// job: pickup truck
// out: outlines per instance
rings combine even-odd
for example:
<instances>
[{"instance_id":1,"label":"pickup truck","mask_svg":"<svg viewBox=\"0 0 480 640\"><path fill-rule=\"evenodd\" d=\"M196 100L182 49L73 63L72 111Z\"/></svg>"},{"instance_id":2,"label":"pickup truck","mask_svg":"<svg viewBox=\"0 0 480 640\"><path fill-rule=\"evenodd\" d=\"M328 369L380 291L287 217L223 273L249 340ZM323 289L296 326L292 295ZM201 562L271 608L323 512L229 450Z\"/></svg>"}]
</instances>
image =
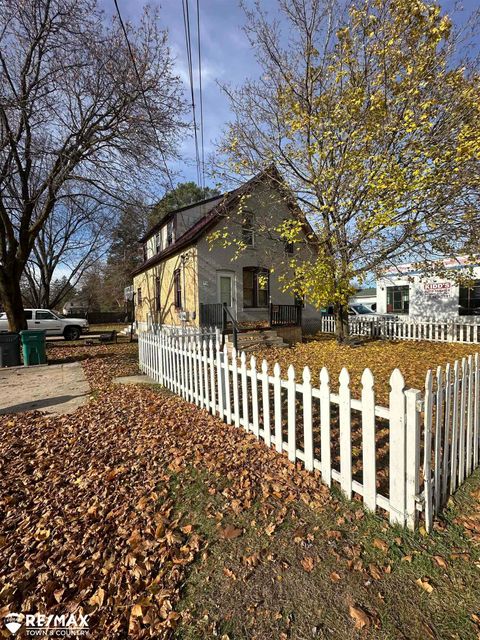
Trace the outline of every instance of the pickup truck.
<instances>
[{"instance_id":1,"label":"pickup truck","mask_svg":"<svg viewBox=\"0 0 480 640\"><path fill-rule=\"evenodd\" d=\"M78 340L81 334L89 331L88 320L79 318L69 318L61 317L51 310L43 309L24 309L25 315L29 329L38 329L45 330L47 336L63 336L65 340ZM0 332L8 331L9 327L6 313L0 313Z\"/></svg>"}]
</instances>

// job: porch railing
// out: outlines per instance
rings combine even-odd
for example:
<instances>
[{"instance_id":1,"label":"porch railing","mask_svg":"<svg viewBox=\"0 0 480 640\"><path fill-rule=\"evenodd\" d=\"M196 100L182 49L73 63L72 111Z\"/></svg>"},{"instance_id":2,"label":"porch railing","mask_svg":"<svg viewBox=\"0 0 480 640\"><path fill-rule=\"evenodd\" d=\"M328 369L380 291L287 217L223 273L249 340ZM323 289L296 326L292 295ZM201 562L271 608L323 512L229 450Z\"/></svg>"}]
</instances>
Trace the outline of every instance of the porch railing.
<instances>
[{"instance_id":1,"label":"porch railing","mask_svg":"<svg viewBox=\"0 0 480 640\"><path fill-rule=\"evenodd\" d=\"M223 307L222 303L216 303L208 304L200 303L200 326L209 326L222 327L223 317Z\"/></svg>"},{"instance_id":2,"label":"porch railing","mask_svg":"<svg viewBox=\"0 0 480 640\"><path fill-rule=\"evenodd\" d=\"M299 305L276 305L271 303L269 310L269 319L271 327L288 326L301 326L302 316L302 307Z\"/></svg>"}]
</instances>

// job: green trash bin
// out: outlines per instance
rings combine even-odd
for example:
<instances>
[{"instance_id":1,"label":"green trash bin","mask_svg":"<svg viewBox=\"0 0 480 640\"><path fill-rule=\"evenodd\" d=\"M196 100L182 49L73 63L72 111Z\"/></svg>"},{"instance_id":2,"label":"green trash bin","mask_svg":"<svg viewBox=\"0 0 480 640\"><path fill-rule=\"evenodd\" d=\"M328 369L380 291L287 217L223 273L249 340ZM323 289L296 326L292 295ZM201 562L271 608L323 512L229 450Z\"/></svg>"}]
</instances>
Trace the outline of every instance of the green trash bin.
<instances>
[{"instance_id":1,"label":"green trash bin","mask_svg":"<svg viewBox=\"0 0 480 640\"><path fill-rule=\"evenodd\" d=\"M26 366L42 364L46 364L47 360L46 355L46 342L45 337L46 333L45 330L24 330L20 332L23 354L24 365Z\"/></svg>"}]
</instances>

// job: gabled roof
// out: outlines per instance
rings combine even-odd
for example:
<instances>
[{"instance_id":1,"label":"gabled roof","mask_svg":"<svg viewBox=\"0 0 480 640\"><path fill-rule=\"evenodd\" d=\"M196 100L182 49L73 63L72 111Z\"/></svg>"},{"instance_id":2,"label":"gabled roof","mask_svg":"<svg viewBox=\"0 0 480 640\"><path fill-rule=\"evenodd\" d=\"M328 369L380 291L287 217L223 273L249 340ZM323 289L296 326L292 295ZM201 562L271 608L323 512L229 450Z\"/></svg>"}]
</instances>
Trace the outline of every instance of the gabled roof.
<instances>
[{"instance_id":1,"label":"gabled roof","mask_svg":"<svg viewBox=\"0 0 480 640\"><path fill-rule=\"evenodd\" d=\"M202 202L210 202L219 197L219 202L173 243L162 251L153 256L132 272L134 276L154 266L170 256L193 244L214 227L239 200L243 196L256 184L263 181L272 182L277 189L285 191L288 206L293 210L296 216L301 218L309 233L313 233L310 226L289 192L287 186L283 187L284 183L282 178L273 164L237 188L222 195L214 197ZM172 218L175 213L189 209L202 203L198 202L168 213ZM152 228L141 241L144 241L156 233ZM160 227L165 223L165 216L161 222Z\"/></svg>"},{"instance_id":2,"label":"gabled roof","mask_svg":"<svg viewBox=\"0 0 480 640\"><path fill-rule=\"evenodd\" d=\"M162 228L167 221L173 218L176 213L183 212L196 207L199 206L210 203L216 200L219 200L228 194L220 194L201 200L183 206L173 210L171 210L164 214L159 221L146 232L143 237L139 239L139 242L142 243L146 241L154 235L158 231Z\"/></svg>"}]
</instances>

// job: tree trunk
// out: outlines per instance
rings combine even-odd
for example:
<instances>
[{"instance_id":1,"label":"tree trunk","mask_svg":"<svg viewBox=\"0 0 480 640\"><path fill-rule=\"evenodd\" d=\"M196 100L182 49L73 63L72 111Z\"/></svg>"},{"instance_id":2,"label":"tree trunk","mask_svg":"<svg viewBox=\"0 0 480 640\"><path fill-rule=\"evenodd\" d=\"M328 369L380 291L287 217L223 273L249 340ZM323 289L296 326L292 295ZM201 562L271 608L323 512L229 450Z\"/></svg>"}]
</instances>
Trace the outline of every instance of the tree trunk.
<instances>
[{"instance_id":1,"label":"tree trunk","mask_svg":"<svg viewBox=\"0 0 480 640\"><path fill-rule=\"evenodd\" d=\"M4 306L8 321L10 331L18 332L28 328L24 313L20 282L21 270L17 263L10 267L6 266L0 269L0 300Z\"/></svg>"},{"instance_id":2,"label":"tree trunk","mask_svg":"<svg viewBox=\"0 0 480 640\"><path fill-rule=\"evenodd\" d=\"M336 339L338 343L343 343L349 340L349 336L348 311L348 306L344 305L336 304L334 306L335 328L335 333Z\"/></svg>"}]
</instances>

